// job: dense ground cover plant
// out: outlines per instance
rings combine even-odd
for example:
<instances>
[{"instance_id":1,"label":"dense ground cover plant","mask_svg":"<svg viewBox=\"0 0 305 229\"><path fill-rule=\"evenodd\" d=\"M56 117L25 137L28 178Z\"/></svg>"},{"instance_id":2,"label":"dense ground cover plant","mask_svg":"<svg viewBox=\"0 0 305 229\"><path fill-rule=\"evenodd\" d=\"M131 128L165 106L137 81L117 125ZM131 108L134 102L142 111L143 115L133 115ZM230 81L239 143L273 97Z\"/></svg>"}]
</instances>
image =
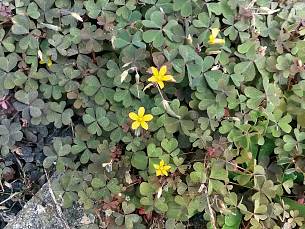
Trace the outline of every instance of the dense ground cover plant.
<instances>
[{"instance_id":1,"label":"dense ground cover plant","mask_svg":"<svg viewBox=\"0 0 305 229\"><path fill-rule=\"evenodd\" d=\"M44 153L43 163L36 164L39 171L56 169L64 174L53 188L63 207L68 208L75 202L82 204L87 211L96 215L98 225L105 228L175 228L196 227L194 218L201 219L199 227L218 228L301 228L305 220L304 193L305 108L304 103L305 79L304 68L305 54L305 2L290 0L222 0L218 1L198 0L5 0L0 3L0 99L1 110L0 143L1 148L0 173L3 181L12 181L10 157L12 153L21 164L28 161L24 144ZM63 130L65 134L52 134L56 129Z\"/></svg>"}]
</instances>

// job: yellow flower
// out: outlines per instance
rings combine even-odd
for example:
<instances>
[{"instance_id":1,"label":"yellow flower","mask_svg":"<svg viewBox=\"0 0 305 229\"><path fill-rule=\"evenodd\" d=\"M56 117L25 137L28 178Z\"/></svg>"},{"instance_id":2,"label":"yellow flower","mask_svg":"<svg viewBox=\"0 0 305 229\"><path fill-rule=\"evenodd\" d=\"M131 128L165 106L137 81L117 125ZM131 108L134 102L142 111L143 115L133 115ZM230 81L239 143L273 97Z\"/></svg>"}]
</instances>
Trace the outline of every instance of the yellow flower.
<instances>
[{"instance_id":1,"label":"yellow flower","mask_svg":"<svg viewBox=\"0 0 305 229\"><path fill-rule=\"evenodd\" d=\"M148 126L147 122L151 121L153 118L154 117L150 114L145 115L145 109L144 107L140 107L138 110L138 114L134 113L135 112L130 112L129 115L130 119L134 120L134 122L132 124L132 129L136 130L137 129L141 126L142 128L146 130L148 129Z\"/></svg>"},{"instance_id":2,"label":"yellow flower","mask_svg":"<svg viewBox=\"0 0 305 229\"><path fill-rule=\"evenodd\" d=\"M52 62L50 55L48 58L47 66L50 67L51 67L53 63ZM46 63L42 58L39 62L39 64L46 64Z\"/></svg>"},{"instance_id":3,"label":"yellow flower","mask_svg":"<svg viewBox=\"0 0 305 229\"><path fill-rule=\"evenodd\" d=\"M164 160L162 160L159 162L159 166L158 164L155 164L153 165L156 171L156 176L164 176L162 175L168 176L168 172L171 168L171 166L165 164Z\"/></svg>"},{"instance_id":4,"label":"yellow flower","mask_svg":"<svg viewBox=\"0 0 305 229\"><path fill-rule=\"evenodd\" d=\"M157 68L153 67L151 67L151 70L153 74L148 80L150 82L157 83L162 90L164 87L164 81L169 81L176 82L173 76L171 75L166 75L167 71L167 67L164 65L158 70Z\"/></svg>"},{"instance_id":5,"label":"yellow flower","mask_svg":"<svg viewBox=\"0 0 305 229\"><path fill-rule=\"evenodd\" d=\"M218 35L220 30L217 28L212 28L212 31L210 36L209 37L209 44L220 44L222 45L226 42L224 41L226 40L217 38Z\"/></svg>"}]
</instances>

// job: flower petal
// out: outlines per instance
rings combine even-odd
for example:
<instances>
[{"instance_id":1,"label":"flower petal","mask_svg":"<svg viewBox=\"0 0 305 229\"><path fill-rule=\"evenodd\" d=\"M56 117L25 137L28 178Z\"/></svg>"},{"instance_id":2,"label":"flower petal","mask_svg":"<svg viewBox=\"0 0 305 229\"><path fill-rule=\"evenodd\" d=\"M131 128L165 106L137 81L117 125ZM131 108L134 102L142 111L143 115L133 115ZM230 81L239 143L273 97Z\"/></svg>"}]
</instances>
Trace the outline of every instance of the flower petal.
<instances>
[{"instance_id":1,"label":"flower petal","mask_svg":"<svg viewBox=\"0 0 305 229\"><path fill-rule=\"evenodd\" d=\"M165 65L164 65L160 68L159 75L160 76L164 76L166 74L167 70L167 66Z\"/></svg>"},{"instance_id":2,"label":"flower petal","mask_svg":"<svg viewBox=\"0 0 305 229\"><path fill-rule=\"evenodd\" d=\"M156 170L159 169L159 165L157 164L153 164L153 166Z\"/></svg>"},{"instance_id":3,"label":"flower petal","mask_svg":"<svg viewBox=\"0 0 305 229\"><path fill-rule=\"evenodd\" d=\"M162 173L166 176L168 176L168 172L165 170L163 170Z\"/></svg>"},{"instance_id":4,"label":"flower petal","mask_svg":"<svg viewBox=\"0 0 305 229\"><path fill-rule=\"evenodd\" d=\"M162 76L161 80L162 78L162 81L169 81L176 82L173 76L169 75L164 75L166 76Z\"/></svg>"},{"instance_id":5,"label":"flower petal","mask_svg":"<svg viewBox=\"0 0 305 229\"><path fill-rule=\"evenodd\" d=\"M137 129L140 127L141 123L137 121L134 121L132 124L132 129L136 130Z\"/></svg>"},{"instance_id":6,"label":"flower petal","mask_svg":"<svg viewBox=\"0 0 305 229\"><path fill-rule=\"evenodd\" d=\"M214 28L210 29L212 30L212 35L215 39L220 31L219 28Z\"/></svg>"},{"instance_id":7,"label":"flower petal","mask_svg":"<svg viewBox=\"0 0 305 229\"><path fill-rule=\"evenodd\" d=\"M162 167L166 170L170 170L171 168L171 166L169 165L165 165Z\"/></svg>"},{"instance_id":8,"label":"flower petal","mask_svg":"<svg viewBox=\"0 0 305 229\"><path fill-rule=\"evenodd\" d=\"M162 174L161 170L157 169L159 170L156 170L156 176L162 176Z\"/></svg>"},{"instance_id":9,"label":"flower petal","mask_svg":"<svg viewBox=\"0 0 305 229\"><path fill-rule=\"evenodd\" d=\"M142 128L146 130L148 130L148 124L144 121L142 121L141 124Z\"/></svg>"},{"instance_id":10,"label":"flower petal","mask_svg":"<svg viewBox=\"0 0 305 229\"><path fill-rule=\"evenodd\" d=\"M153 118L154 117L150 114L145 115L143 117L143 121L148 122L146 121L151 121Z\"/></svg>"},{"instance_id":11,"label":"flower petal","mask_svg":"<svg viewBox=\"0 0 305 229\"><path fill-rule=\"evenodd\" d=\"M153 77L148 78L148 82L152 82L156 83L157 81L157 80L156 76L151 76Z\"/></svg>"},{"instance_id":12,"label":"flower petal","mask_svg":"<svg viewBox=\"0 0 305 229\"><path fill-rule=\"evenodd\" d=\"M138 110L138 117L142 118L144 116L145 112L145 108L144 107L140 107Z\"/></svg>"},{"instance_id":13,"label":"flower petal","mask_svg":"<svg viewBox=\"0 0 305 229\"><path fill-rule=\"evenodd\" d=\"M53 65L51 58L49 57L48 61L47 66L50 67Z\"/></svg>"},{"instance_id":14,"label":"flower petal","mask_svg":"<svg viewBox=\"0 0 305 229\"><path fill-rule=\"evenodd\" d=\"M164 88L164 84L163 81L158 80L160 81L157 82L161 90L162 89Z\"/></svg>"},{"instance_id":15,"label":"flower petal","mask_svg":"<svg viewBox=\"0 0 305 229\"><path fill-rule=\"evenodd\" d=\"M157 76L159 73L157 68L153 67L150 68L154 76Z\"/></svg>"},{"instance_id":16,"label":"flower petal","mask_svg":"<svg viewBox=\"0 0 305 229\"><path fill-rule=\"evenodd\" d=\"M169 165L167 165L163 167L164 170L168 172L171 168Z\"/></svg>"},{"instance_id":17,"label":"flower petal","mask_svg":"<svg viewBox=\"0 0 305 229\"><path fill-rule=\"evenodd\" d=\"M138 120L138 115L136 113L132 112L129 113L129 118L135 121Z\"/></svg>"},{"instance_id":18,"label":"flower petal","mask_svg":"<svg viewBox=\"0 0 305 229\"><path fill-rule=\"evenodd\" d=\"M161 160L159 163L160 167L163 167L165 163L164 160Z\"/></svg>"},{"instance_id":19,"label":"flower petal","mask_svg":"<svg viewBox=\"0 0 305 229\"><path fill-rule=\"evenodd\" d=\"M223 44L221 45L225 44L225 40L224 39L220 39L216 38L214 41L214 44Z\"/></svg>"},{"instance_id":20,"label":"flower petal","mask_svg":"<svg viewBox=\"0 0 305 229\"><path fill-rule=\"evenodd\" d=\"M209 37L209 42L208 40L209 44L215 44L215 40L216 38L211 35Z\"/></svg>"}]
</instances>

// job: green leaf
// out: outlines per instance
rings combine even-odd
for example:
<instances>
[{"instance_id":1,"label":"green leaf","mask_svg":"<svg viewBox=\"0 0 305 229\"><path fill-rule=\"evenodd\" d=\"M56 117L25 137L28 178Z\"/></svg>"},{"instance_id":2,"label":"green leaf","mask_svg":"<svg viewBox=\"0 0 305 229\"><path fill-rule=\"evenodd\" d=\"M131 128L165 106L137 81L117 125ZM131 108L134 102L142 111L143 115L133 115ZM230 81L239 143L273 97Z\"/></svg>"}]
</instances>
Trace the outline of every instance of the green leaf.
<instances>
[{"instance_id":1,"label":"green leaf","mask_svg":"<svg viewBox=\"0 0 305 229\"><path fill-rule=\"evenodd\" d=\"M45 158L43 162L44 169L45 168L47 169L50 168L57 159L57 156L49 156Z\"/></svg>"},{"instance_id":2,"label":"green leaf","mask_svg":"<svg viewBox=\"0 0 305 229\"><path fill-rule=\"evenodd\" d=\"M18 55L15 53L11 53L5 57L0 57L0 69L4 70L5 72L9 72L13 70L16 66L18 61Z\"/></svg>"},{"instance_id":3,"label":"green leaf","mask_svg":"<svg viewBox=\"0 0 305 229\"><path fill-rule=\"evenodd\" d=\"M215 160L212 164L210 175L210 178L214 179L219 180L227 181L228 179L228 172L227 170L223 168L223 164L219 162L215 162Z\"/></svg>"},{"instance_id":4,"label":"green leaf","mask_svg":"<svg viewBox=\"0 0 305 229\"><path fill-rule=\"evenodd\" d=\"M246 87L244 91L246 96L249 98L247 102L247 106L251 109L257 110L259 107L261 103L265 98L265 94L253 87Z\"/></svg>"},{"instance_id":5,"label":"green leaf","mask_svg":"<svg viewBox=\"0 0 305 229\"><path fill-rule=\"evenodd\" d=\"M184 17L190 16L192 13L192 1L190 0L174 0L174 2L173 7L174 11L179 11L181 12L181 16Z\"/></svg>"},{"instance_id":6,"label":"green leaf","mask_svg":"<svg viewBox=\"0 0 305 229\"><path fill-rule=\"evenodd\" d=\"M53 5L55 1L56 0L47 0L49 1L41 0L34 0L37 4L44 12L50 9Z\"/></svg>"},{"instance_id":7,"label":"green leaf","mask_svg":"<svg viewBox=\"0 0 305 229\"><path fill-rule=\"evenodd\" d=\"M133 203L129 203L125 201L122 203L122 208L124 212L125 215L129 214L135 211L136 208L134 204Z\"/></svg>"},{"instance_id":8,"label":"green leaf","mask_svg":"<svg viewBox=\"0 0 305 229\"><path fill-rule=\"evenodd\" d=\"M131 38L128 32L124 31L119 32L117 35L116 34L113 38L113 46L115 49L119 49L124 47L130 44L131 42Z\"/></svg>"},{"instance_id":9,"label":"green leaf","mask_svg":"<svg viewBox=\"0 0 305 229\"><path fill-rule=\"evenodd\" d=\"M239 228L241 222L242 216L240 213L235 211L230 214L225 216L225 224L223 228L223 229L228 228L226 229L231 228Z\"/></svg>"},{"instance_id":10,"label":"green leaf","mask_svg":"<svg viewBox=\"0 0 305 229\"><path fill-rule=\"evenodd\" d=\"M251 81L255 78L256 72L254 64L250 61L245 61L247 62L242 62L235 65L234 68L234 72L237 74L242 75L242 78L246 81Z\"/></svg>"},{"instance_id":11,"label":"green leaf","mask_svg":"<svg viewBox=\"0 0 305 229\"><path fill-rule=\"evenodd\" d=\"M255 46L255 43L253 41L249 40L244 43L239 45L238 46L238 52L242 53L243 54L247 53L251 48Z\"/></svg>"},{"instance_id":12,"label":"green leaf","mask_svg":"<svg viewBox=\"0 0 305 229\"><path fill-rule=\"evenodd\" d=\"M150 196L154 194L155 192L155 188L150 184L146 182L142 182L140 185L140 191L141 195L146 196Z\"/></svg>"},{"instance_id":13,"label":"green leaf","mask_svg":"<svg viewBox=\"0 0 305 229\"><path fill-rule=\"evenodd\" d=\"M3 46L10 52L14 52L15 48L14 39L13 41L12 37L9 37L5 39L2 41Z\"/></svg>"},{"instance_id":14,"label":"green leaf","mask_svg":"<svg viewBox=\"0 0 305 229\"><path fill-rule=\"evenodd\" d=\"M198 20L193 20L193 24L195 27L202 28L207 28L209 27L209 23L210 19L207 13L206 12L202 12L198 14Z\"/></svg>"},{"instance_id":15,"label":"green leaf","mask_svg":"<svg viewBox=\"0 0 305 229\"><path fill-rule=\"evenodd\" d=\"M21 35L29 33L30 23L29 17L21 15L17 15L13 17L12 18L13 25L12 28L12 32L17 35Z\"/></svg>"},{"instance_id":16,"label":"green leaf","mask_svg":"<svg viewBox=\"0 0 305 229\"><path fill-rule=\"evenodd\" d=\"M221 71L217 70L213 71L209 71L205 73L204 74L206 80L208 84L213 90L217 90L218 88L218 83L220 79L224 79L226 77Z\"/></svg>"},{"instance_id":17,"label":"green leaf","mask_svg":"<svg viewBox=\"0 0 305 229\"><path fill-rule=\"evenodd\" d=\"M141 217L139 215L135 214L129 214L131 215L126 215L125 218L125 225L126 229L133 229L134 227L134 223L137 223L141 221Z\"/></svg>"},{"instance_id":18,"label":"green leaf","mask_svg":"<svg viewBox=\"0 0 305 229\"><path fill-rule=\"evenodd\" d=\"M300 204L296 201L286 197L283 198L285 205L286 203L289 207L289 209L294 210L298 210L300 215L302 216L305 215L305 206L304 204Z\"/></svg>"},{"instance_id":19,"label":"green leaf","mask_svg":"<svg viewBox=\"0 0 305 229\"><path fill-rule=\"evenodd\" d=\"M278 124L282 130L286 133L290 133L292 129L292 128L289 124L292 120L292 118L290 114L288 114L286 115L279 120Z\"/></svg>"},{"instance_id":20,"label":"green leaf","mask_svg":"<svg viewBox=\"0 0 305 229\"><path fill-rule=\"evenodd\" d=\"M160 158L158 157L162 156L162 149L158 147L152 143L148 145L147 148L147 153L148 157L155 157Z\"/></svg>"},{"instance_id":21,"label":"green leaf","mask_svg":"<svg viewBox=\"0 0 305 229\"><path fill-rule=\"evenodd\" d=\"M191 181L195 183L204 183L206 180L206 175L205 168L203 164L204 163L199 162L195 162L193 166L193 167L195 171L191 172L190 175Z\"/></svg>"},{"instance_id":22,"label":"green leaf","mask_svg":"<svg viewBox=\"0 0 305 229\"><path fill-rule=\"evenodd\" d=\"M159 11L154 11L150 16L150 20L143 20L142 23L145 27L152 28L158 28L156 29L160 28L161 30L163 23L164 25L165 20L164 19L164 14Z\"/></svg>"},{"instance_id":23,"label":"green leaf","mask_svg":"<svg viewBox=\"0 0 305 229\"><path fill-rule=\"evenodd\" d=\"M169 139L163 139L161 143L162 148L167 152L170 153L174 151L178 146L178 141L174 138L170 138L172 139L167 140Z\"/></svg>"},{"instance_id":24,"label":"green leaf","mask_svg":"<svg viewBox=\"0 0 305 229\"><path fill-rule=\"evenodd\" d=\"M167 132L172 133L174 133L178 131L179 127L179 120L171 117L166 117L165 121L164 122L164 126Z\"/></svg>"},{"instance_id":25,"label":"green leaf","mask_svg":"<svg viewBox=\"0 0 305 229\"><path fill-rule=\"evenodd\" d=\"M214 94L207 88L205 88L205 89L199 92L197 91L195 94L196 96L200 101L198 105L198 108L201 110L207 110L207 108L215 103L216 99Z\"/></svg>"},{"instance_id":26,"label":"green leaf","mask_svg":"<svg viewBox=\"0 0 305 229\"><path fill-rule=\"evenodd\" d=\"M117 178L113 178L107 183L107 187L112 194L116 194L120 193L122 188L121 187L121 186L118 181Z\"/></svg>"},{"instance_id":27,"label":"green leaf","mask_svg":"<svg viewBox=\"0 0 305 229\"><path fill-rule=\"evenodd\" d=\"M161 31L153 30L148 30L143 33L143 40L147 43L153 42L153 46L157 48L162 46L164 42L164 38Z\"/></svg>"},{"instance_id":28,"label":"green leaf","mask_svg":"<svg viewBox=\"0 0 305 229\"><path fill-rule=\"evenodd\" d=\"M132 157L131 162L132 166L140 170L145 170L147 168L148 158L145 153L146 152L140 151L135 153L134 153Z\"/></svg>"},{"instance_id":29,"label":"green leaf","mask_svg":"<svg viewBox=\"0 0 305 229\"><path fill-rule=\"evenodd\" d=\"M186 45L180 45L179 48L179 53L182 57L183 58L185 63L195 60L198 58L200 58L196 52L195 51L193 47Z\"/></svg>"},{"instance_id":30,"label":"green leaf","mask_svg":"<svg viewBox=\"0 0 305 229\"><path fill-rule=\"evenodd\" d=\"M38 19L40 17L40 13L39 13L37 4L33 2L31 2L28 6L27 11L28 15L32 18L34 19Z\"/></svg>"},{"instance_id":31,"label":"green leaf","mask_svg":"<svg viewBox=\"0 0 305 229\"><path fill-rule=\"evenodd\" d=\"M93 178L91 182L92 187L96 189L98 189L105 186L106 185L105 181L99 178Z\"/></svg>"},{"instance_id":32,"label":"green leaf","mask_svg":"<svg viewBox=\"0 0 305 229\"><path fill-rule=\"evenodd\" d=\"M85 94L89 96L93 96L99 89L101 85L97 77L92 75L87 77L86 78L83 83L83 90Z\"/></svg>"},{"instance_id":33,"label":"green leaf","mask_svg":"<svg viewBox=\"0 0 305 229\"><path fill-rule=\"evenodd\" d=\"M167 203L166 203L164 198L158 198L155 202L155 208L164 213L168 211L168 207Z\"/></svg>"}]
</instances>

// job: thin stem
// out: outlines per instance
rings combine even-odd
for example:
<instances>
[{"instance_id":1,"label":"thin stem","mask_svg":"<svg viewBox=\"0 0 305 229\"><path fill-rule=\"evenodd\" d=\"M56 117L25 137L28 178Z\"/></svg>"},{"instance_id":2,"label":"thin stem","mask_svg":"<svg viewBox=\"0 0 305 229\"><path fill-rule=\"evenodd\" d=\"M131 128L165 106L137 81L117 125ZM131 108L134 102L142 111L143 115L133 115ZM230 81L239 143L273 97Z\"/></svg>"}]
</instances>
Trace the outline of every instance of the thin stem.
<instances>
[{"instance_id":1,"label":"thin stem","mask_svg":"<svg viewBox=\"0 0 305 229\"><path fill-rule=\"evenodd\" d=\"M0 205L4 205L3 204L11 199L17 195L21 193L19 192L17 192L11 195L6 199L1 202L0 201Z\"/></svg>"}]
</instances>

